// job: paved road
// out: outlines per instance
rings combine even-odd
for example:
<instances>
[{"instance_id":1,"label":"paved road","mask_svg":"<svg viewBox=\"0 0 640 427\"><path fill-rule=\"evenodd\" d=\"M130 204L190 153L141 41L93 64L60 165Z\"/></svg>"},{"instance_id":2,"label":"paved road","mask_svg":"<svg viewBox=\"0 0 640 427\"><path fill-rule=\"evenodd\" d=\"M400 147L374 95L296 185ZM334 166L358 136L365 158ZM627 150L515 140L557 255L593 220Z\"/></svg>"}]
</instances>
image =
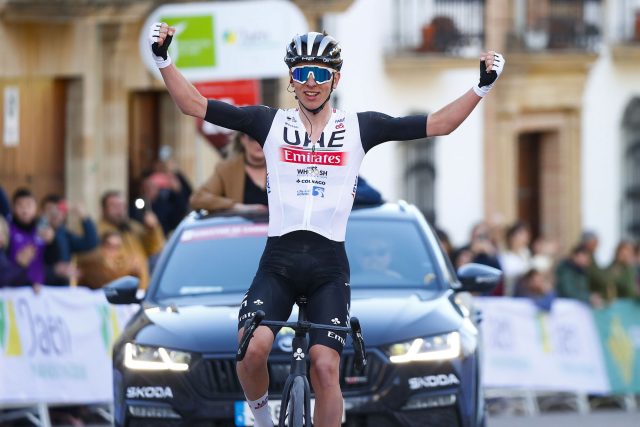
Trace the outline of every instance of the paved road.
<instances>
[{"instance_id":1,"label":"paved road","mask_svg":"<svg viewBox=\"0 0 640 427\"><path fill-rule=\"evenodd\" d=\"M488 427L571 427L575 426L584 427L640 427L640 412L627 413L619 411L611 412L600 411L586 415L579 415L574 413L564 414L546 414L532 417L520 416L500 416L488 419ZM105 424L98 425L90 425L86 427L109 427Z\"/></svg>"},{"instance_id":2,"label":"paved road","mask_svg":"<svg viewBox=\"0 0 640 427\"><path fill-rule=\"evenodd\" d=\"M571 427L575 426L584 427L640 427L640 412L604 411L599 411L584 415L580 415L575 413L551 414L545 414L533 417L519 416L497 416L488 420L488 427Z\"/></svg>"},{"instance_id":3,"label":"paved road","mask_svg":"<svg viewBox=\"0 0 640 427\"><path fill-rule=\"evenodd\" d=\"M568 414L556 414L552 415L548 414L533 417L519 416L502 416L489 419L488 427L571 427L575 426L584 427L640 427L640 412L630 413L616 411L614 412L599 412L586 415L579 415L574 413ZM89 427L105 427L105 424L102 425L88 426Z\"/></svg>"}]
</instances>

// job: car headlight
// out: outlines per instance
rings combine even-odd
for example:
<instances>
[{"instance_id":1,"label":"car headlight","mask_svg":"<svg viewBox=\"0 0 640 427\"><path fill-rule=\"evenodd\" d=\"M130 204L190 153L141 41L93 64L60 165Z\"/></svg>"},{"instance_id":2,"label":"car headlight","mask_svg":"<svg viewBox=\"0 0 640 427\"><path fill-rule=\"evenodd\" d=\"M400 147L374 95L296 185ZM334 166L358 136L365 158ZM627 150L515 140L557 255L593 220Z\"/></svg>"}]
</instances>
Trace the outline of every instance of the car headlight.
<instances>
[{"instance_id":1,"label":"car headlight","mask_svg":"<svg viewBox=\"0 0 640 427\"><path fill-rule=\"evenodd\" d=\"M160 370L185 371L189 369L189 364L191 360L191 354L186 352L172 350L161 347L149 346L145 346L132 343L126 343L124 349L125 354L124 361L124 366L129 369L136 370Z\"/></svg>"},{"instance_id":2,"label":"car headlight","mask_svg":"<svg viewBox=\"0 0 640 427\"><path fill-rule=\"evenodd\" d=\"M419 338L406 342L391 345L388 349L389 356L392 363L404 363L416 361L423 361L446 360L455 358L459 356L461 352L461 340L459 332L451 332L451 333L428 337Z\"/></svg>"}]
</instances>

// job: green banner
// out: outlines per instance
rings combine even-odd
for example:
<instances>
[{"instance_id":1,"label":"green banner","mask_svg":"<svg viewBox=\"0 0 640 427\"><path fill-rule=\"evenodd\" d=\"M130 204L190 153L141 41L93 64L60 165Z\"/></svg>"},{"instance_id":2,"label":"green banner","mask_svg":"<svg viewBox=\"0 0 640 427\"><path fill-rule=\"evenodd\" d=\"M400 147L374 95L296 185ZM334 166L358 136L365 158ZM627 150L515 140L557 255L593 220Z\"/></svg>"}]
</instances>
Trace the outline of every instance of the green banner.
<instances>
[{"instance_id":1,"label":"green banner","mask_svg":"<svg viewBox=\"0 0 640 427\"><path fill-rule=\"evenodd\" d=\"M617 300L608 307L594 311L594 316L600 336L612 392L614 394L640 393L640 301L634 300Z\"/></svg>"},{"instance_id":2,"label":"green banner","mask_svg":"<svg viewBox=\"0 0 640 427\"><path fill-rule=\"evenodd\" d=\"M202 67L211 67L216 65L213 16L201 15L203 16L181 16L177 17L167 16L162 17L160 21L165 22L170 26L176 27L176 35L170 47L170 53L177 67L193 68Z\"/></svg>"}]
</instances>

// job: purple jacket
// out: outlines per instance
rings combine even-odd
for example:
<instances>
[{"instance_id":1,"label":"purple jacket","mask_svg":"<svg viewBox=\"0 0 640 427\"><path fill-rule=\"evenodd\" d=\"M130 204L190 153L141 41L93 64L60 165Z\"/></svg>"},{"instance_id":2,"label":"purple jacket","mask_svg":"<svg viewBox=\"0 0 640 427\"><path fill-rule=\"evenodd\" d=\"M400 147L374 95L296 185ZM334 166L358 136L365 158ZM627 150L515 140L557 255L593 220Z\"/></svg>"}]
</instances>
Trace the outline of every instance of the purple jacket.
<instances>
[{"instance_id":1,"label":"purple jacket","mask_svg":"<svg viewBox=\"0 0 640 427\"><path fill-rule=\"evenodd\" d=\"M0 287L19 286L29 285L31 284L27 274L27 271L9 260L4 250L0 248Z\"/></svg>"},{"instance_id":2,"label":"purple jacket","mask_svg":"<svg viewBox=\"0 0 640 427\"><path fill-rule=\"evenodd\" d=\"M22 227L12 221L9 225L9 241L8 256L11 261L17 264L16 258L18 253L27 246L32 245L36 248L36 253L31 262L26 268L29 280L33 283L37 283L44 284L45 277L44 249L46 244L38 235L36 226Z\"/></svg>"}]
</instances>

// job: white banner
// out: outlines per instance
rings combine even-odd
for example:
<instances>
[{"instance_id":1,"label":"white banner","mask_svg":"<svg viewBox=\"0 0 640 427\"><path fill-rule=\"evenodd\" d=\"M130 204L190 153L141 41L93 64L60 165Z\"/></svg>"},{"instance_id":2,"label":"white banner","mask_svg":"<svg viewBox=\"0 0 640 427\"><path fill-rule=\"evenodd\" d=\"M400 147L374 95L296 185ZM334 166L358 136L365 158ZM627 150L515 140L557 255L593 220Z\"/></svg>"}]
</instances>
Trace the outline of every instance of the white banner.
<instances>
[{"instance_id":1,"label":"white banner","mask_svg":"<svg viewBox=\"0 0 640 427\"><path fill-rule=\"evenodd\" d=\"M19 144L20 104L19 88L15 86L9 86L4 88L4 95L3 142L5 146L15 146Z\"/></svg>"},{"instance_id":2,"label":"white banner","mask_svg":"<svg viewBox=\"0 0 640 427\"><path fill-rule=\"evenodd\" d=\"M0 405L6 405L38 402L53 403L95 403L112 401L112 380L111 347L137 306L112 306L106 300L102 291L93 291L86 288L44 287L37 295L29 288L0 288Z\"/></svg>"},{"instance_id":3,"label":"white banner","mask_svg":"<svg viewBox=\"0 0 640 427\"><path fill-rule=\"evenodd\" d=\"M217 2L166 4L154 10L147 19L140 33L140 49L142 60L150 71L160 78L160 74L152 58L148 39L149 27L156 22L164 22L177 29L169 49L169 54L175 64L190 82L271 78L287 75L288 69L283 60L287 45L294 36L308 31L307 23L301 11L293 2L281 0L258 0L251 1Z\"/></svg>"},{"instance_id":4,"label":"white banner","mask_svg":"<svg viewBox=\"0 0 640 427\"><path fill-rule=\"evenodd\" d=\"M487 387L555 391L605 393L610 389L600 342L590 308L578 301L558 299L554 301L551 312L540 311L528 298L479 298L475 299L484 316L481 325L483 337L483 385Z\"/></svg>"}]
</instances>

